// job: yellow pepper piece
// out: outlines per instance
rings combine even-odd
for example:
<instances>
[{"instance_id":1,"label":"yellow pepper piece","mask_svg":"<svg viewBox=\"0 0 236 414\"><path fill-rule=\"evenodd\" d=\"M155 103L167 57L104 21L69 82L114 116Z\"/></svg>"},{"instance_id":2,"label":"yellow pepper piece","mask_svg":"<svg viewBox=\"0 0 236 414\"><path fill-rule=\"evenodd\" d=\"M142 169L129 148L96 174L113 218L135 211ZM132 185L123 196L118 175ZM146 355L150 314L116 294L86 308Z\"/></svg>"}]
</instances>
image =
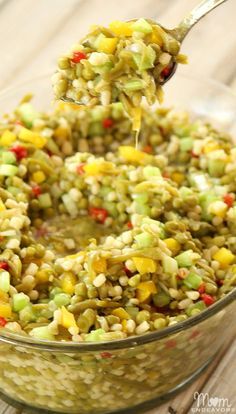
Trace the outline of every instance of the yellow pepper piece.
<instances>
[{"instance_id":1,"label":"yellow pepper piece","mask_svg":"<svg viewBox=\"0 0 236 414\"><path fill-rule=\"evenodd\" d=\"M62 282L61 287L63 291L64 292L70 295L72 295L73 294L75 290L75 286L77 281L76 277L73 273L68 271L69 272L65 272L62 278Z\"/></svg>"},{"instance_id":2,"label":"yellow pepper piece","mask_svg":"<svg viewBox=\"0 0 236 414\"><path fill-rule=\"evenodd\" d=\"M221 149L221 146L216 142L212 142L207 144L203 147L203 152L206 154L211 152L217 150Z\"/></svg>"},{"instance_id":3,"label":"yellow pepper piece","mask_svg":"<svg viewBox=\"0 0 236 414\"><path fill-rule=\"evenodd\" d=\"M1 290L0 291L0 302L8 302L9 300L9 295L5 292Z\"/></svg>"},{"instance_id":4,"label":"yellow pepper piece","mask_svg":"<svg viewBox=\"0 0 236 414\"><path fill-rule=\"evenodd\" d=\"M10 304L8 303L0 303L0 317L9 318L12 316L12 309Z\"/></svg>"},{"instance_id":5,"label":"yellow pepper piece","mask_svg":"<svg viewBox=\"0 0 236 414\"><path fill-rule=\"evenodd\" d=\"M72 259L75 259L81 256L85 256L85 252L83 251L81 251L72 255L65 256L64 258L65 260L70 259L68 260Z\"/></svg>"},{"instance_id":6,"label":"yellow pepper piece","mask_svg":"<svg viewBox=\"0 0 236 414\"><path fill-rule=\"evenodd\" d=\"M16 135L10 131L9 130L5 130L3 134L0 139L0 146L10 146L16 139Z\"/></svg>"},{"instance_id":7,"label":"yellow pepper piece","mask_svg":"<svg viewBox=\"0 0 236 414\"><path fill-rule=\"evenodd\" d=\"M150 300L151 295L157 293L157 288L153 281L149 281L145 282L142 282L138 284L136 292L136 297L139 301L141 303L146 302L149 298Z\"/></svg>"},{"instance_id":8,"label":"yellow pepper piece","mask_svg":"<svg viewBox=\"0 0 236 414\"><path fill-rule=\"evenodd\" d=\"M111 312L112 314L113 315L118 317L122 320L125 319L130 319L130 316L128 312L124 309L120 307L121 308L117 308L115 309Z\"/></svg>"},{"instance_id":9,"label":"yellow pepper piece","mask_svg":"<svg viewBox=\"0 0 236 414\"><path fill-rule=\"evenodd\" d=\"M46 180L46 176L43 171L37 171L33 173L32 176L32 180L38 184L39 184L45 181Z\"/></svg>"},{"instance_id":10,"label":"yellow pepper piece","mask_svg":"<svg viewBox=\"0 0 236 414\"><path fill-rule=\"evenodd\" d=\"M137 270L141 275L147 273L153 273L156 271L157 265L156 267L156 263L153 259L147 258L138 257L134 257L132 258Z\"/></svg>"},{"instance_id":11,"label":"yellow pepper piece","mask_svg":"<svg viewBox=\"0 0 236 414\"><path fill-rule=\"evenodd\" d=\"M63 306L61 309L61 325L67 329L73 327L77 327L77 326L74 315L70 312Z\"/></svg>"},{"instance_id":12,"label":"yellow pepper piece","mask_svg":"<svg viewBox=\"0 0 236 414\"><path fill-rule=\"evenodd\" d=\"M163 30L158 30L160 28L158 28L155 26L154 25L152 33L150 35L150 43L155 43L159 45L160 46L164 45L163 44L163 36L161 35L161 31L163 32Z\"/></svg>"},{"instance_id":13,"label":"yellow pepper piece","mask_svg":"<svg viewBox=\"0 0 236 414\"><path fill-rule=\"evenodd\" d=\"M214 215L218 217L224 218L228 209L228 206L223 201L219 200L217 202L217 200L208 205L208 211L209 213Z\"/></svg>"},{"instance_id":14,"label":"yellow pepper piece","mask_svg":"<svg viewBox=\"0 0 236 414\"><path fill-rule=\"evenodd\" d=\"M61 128L60 126L56 128L54 132L54 137L55 137L59 139L64 140L68 138L70 131L68 128L62 127Z\"/></svg>"},{"instance_id":15,"label":"yellow pepper piece","mask_svg":"<svg viewBox=\"0 0 236 414\"><path fill-rule=\"evenodd\" d=\"M99 42L99 43L97 48L98 52L103 52L109 54L113 54L113 53L115 50L118 42L118 38L102 38Z\"/></svg>"},{"instance_id":16,"label":"yellow pepper piece","mask_svg":"<svg viewBox=\"0 0 236 414\"><path fill-rule=\"evenodd\" d=\"M6 208L2 200L0 198L0 212L6 210Z\"/></svg>"},{"instance_id":17,"label":"yellow pepper piece","mask_svg":"<svg viewBox=\"0 0 236 414\"><path fill-rule=\"evenodd\" d=\"M185 175L183 173L179 172L173 172L171 176L171 179L175 182L180 185L184 180L185 179Z\"/></svg>"},{"instance_id":18,"label":"yellow pepper piece","mask_svg":"<svg viewBox=\"0 0 236 414\"><path fill-rule=\"evenodd\" d=\"M67 111L76 110L80 110L84 109L84 105L79 105L71 103L59 102L56 107L56 111Z\"/></svg>"},{"instance_id":19,"label":"yellow pepper piece","mask_svg":"<svg viewBox=\"0 0 236 414\"><path fill-rule=\"evenodd\" d=\"M222 247L213 255L213 259L219 262L220 263L220 267L223 269L227 267L235 260L235 256L229 249Z\"/></svg>"},{"instance_id":20,"label":"yellow pepper piece","mask_svg":"<svg viewBox=\"0 0 236 414\"><path fill-rule=\"evenodd\" d=\"M122 329L125 333L127 330L127 320L125 319L123 319L121 323L122 325Z\"/></svg>"},{"instance_id":21,"label":"yellow pepper piece","mask_svg":"<svg viewBox=\"0 0 236 414\"><path fill-rule=\"evenodd\" d=\"M133 31L132 28L132 23L125 22L119 21L114 21L109 24L109 28L115 35L120 36L132 36Z\"/></svg>"},{"instance_id":22,"label":"yellow pepper piece","mask_svg":"<svg viewBox=\"0 0 236 414\"><path fill-rule=\"evenodd\" d=\"M38 270L35 276L37 283L38 284L43 284L48 282L51 274L51 270L49 269L50 270L44 269L40 270Z\"/></svg>"},{"instance_id":23,"label":"yellow pepper piece","mask_svg":"<svg viewBox=\"0 0 236 414\"><path fill-rule=\"evenodd\" d=\"M96 273L102 273L106 272L107 268L107 262L105 258L99 258L98 260L94 261L92 265L93 269Z\"/></svg>"},{"instance_id":24,"label":"yellow pepper piece","mask_svg":"<svg viewBox=\"0 0 236 414\"><path fill-rule=\"evenodd\" d=\"M168 239L164 239L163 241L166 245L169 250L175 255L180 251L181 247L180 243L173 238L166 238Z\"/></svg>"},{"instance_id":25,"label":"yellow pepper piece","mask_svg":"<svg viewBox=\"0 0 236 414\"><path fill-rule=\"evenodd\" d=\"M22 141L33 144L36 147L40 149L44 147L47 141L47 139L46 138L39 135L39 134L32 131L26 128L21 128L18 138Z\"/></svg>"},{"instance_id":26,"label":"yellow pepper piece","mask_svg":"<svg viewBox=\"0 0 236 414\"><path fill-rule=\"evenodd\" d=\"M120 146L119 149L119 155L127 161L127 162L134 163L142 164L145 160L149 160L150 156L144 152L138 150L131 146Z\"/></svg>"},{"instance_id":27,"label":"yellow pepper piece","mask_svg":"<svg viewBox=\"0 0 236 414\"><path fill-rule=\"evenodd\" d=\"M89 176L95 176L101 174L116 174L117 172L117 171L114 167L114 165L110 162L105 161L103 162L94 162L87 164L83 167L85 173Z\"/></svg>"}]
</instances>

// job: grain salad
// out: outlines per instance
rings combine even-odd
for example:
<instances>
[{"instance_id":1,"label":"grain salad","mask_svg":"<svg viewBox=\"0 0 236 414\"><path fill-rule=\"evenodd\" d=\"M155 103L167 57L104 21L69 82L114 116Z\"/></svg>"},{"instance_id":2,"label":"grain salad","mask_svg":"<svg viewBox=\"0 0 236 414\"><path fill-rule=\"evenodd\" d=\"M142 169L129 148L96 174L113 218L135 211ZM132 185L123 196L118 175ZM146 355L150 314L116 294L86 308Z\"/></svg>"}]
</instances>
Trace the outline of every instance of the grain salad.
<instances>
[{"instance_id":1,"label":"grain salad","mask_svg":"<svg viewBox=\"0 0 236 414\"><path fill-rule=\"evenodd\" d=\"M191 121L187 113L163 108L152 112L144 108L139 150L132 147L132 124L119 103L110 106L84 110L68 104L59 104L53 113L37 112L26 96L13 113L2 118L0 138L0 250L0 324L2 328L38 339L76 342L107 341L141 335L167 327L199 314L233 289L236 285L235 174L236 151L229 136L216 130L209 124L199 120Z\"/></svg>"},{"instance_id":2,"label":"grain salad","mask_svg":"<svg viewBox=\"0 0 236 414\"><path fill-rule=\"evenodd\" d=\"M117 101L121 102L127 112L133 120L134 129L139 129L140 109L141 100L144 96L150 106L157 101L162 101L162 83L168 76L174 64L179 63L186 63L186 56L179 53L180 43L170 32L153 22L142 18L129 22L113 21L108 28L100 26L93 26L89 32L79 43L74 45L69 52L59 58L58 63L58 69L52 78L54 91L56 99L68 99L78 103L91 106L100 105L106 106Z\"/></svg>"}]
</instances>

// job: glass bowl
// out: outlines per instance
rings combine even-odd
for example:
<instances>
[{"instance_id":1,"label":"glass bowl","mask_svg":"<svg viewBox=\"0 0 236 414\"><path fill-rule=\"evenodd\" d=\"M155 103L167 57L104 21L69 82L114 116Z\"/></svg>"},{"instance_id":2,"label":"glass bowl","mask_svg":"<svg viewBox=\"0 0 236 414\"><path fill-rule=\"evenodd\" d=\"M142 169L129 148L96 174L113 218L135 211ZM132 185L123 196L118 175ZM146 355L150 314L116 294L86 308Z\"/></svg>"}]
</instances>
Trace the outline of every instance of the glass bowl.
<instances>
[{"instance_id":1,"label":"glass bowl","mask_svg":"<svg viewBox=\"0 0 236 414\"><path fill-rule=\"evenodd\" d=\"M171 397L189 383L210 363L221 347L236 331L234 320L236 309L236 288L232 292L203 312L196 316L160 331L116 341L103 343L75 343L49 342L37 340L1 330L0 341L0 385L1 397L16 407L32 413L104 414L109 413L135 413L149 409ZM208 119L215 125L233 134L236 130L236 98L227 87L213 81L198 79L176 75L166 86L165 106L172 106L190 111L193 115ZM35 106L42 110L52 109L52 98L49 76L44 76L3 92L0 97L0 114L13 110L24 94L31 92L35 95Z\"/></svg>"}]
</instances>

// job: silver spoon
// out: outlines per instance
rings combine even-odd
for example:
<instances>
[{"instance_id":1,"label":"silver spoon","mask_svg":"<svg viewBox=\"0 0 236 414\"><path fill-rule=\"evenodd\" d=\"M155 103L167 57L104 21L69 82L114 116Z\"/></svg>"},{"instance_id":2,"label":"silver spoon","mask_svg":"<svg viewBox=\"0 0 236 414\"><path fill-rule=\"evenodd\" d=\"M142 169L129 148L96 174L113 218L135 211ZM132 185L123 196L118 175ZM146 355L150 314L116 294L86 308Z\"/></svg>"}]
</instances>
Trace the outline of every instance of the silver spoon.
<instances>
[{"instance_id":1,"label":"silver spoon","mask_svg":"<svg viewBox=\"0 0 236 414\"><path fill-rule=\"evenodd\" d=\"M185 17L176 28L172 29L167 29L160 25L163 29L171 35L177 40L182 43L185 37L195 24L211 11L218 6L228 0L204 0L192 10L190 14ZM177 68L177 63L174 63L172 67L170 68L169 72L161 82L161 85L164 85L174 74ZM68 102L80 105L84 105L83 103L75 101L70 98L65 98L61 97L60 99L65 102ZM145 19L153 24L156 24L156 22L150 19ZM136 19L130 20L135 21Z\"/></svg>"},{"instance_id":2,"label":"silver spoon","mask_svg":"<svg viewBox=\"0 0 236 414\"><path fill-rule=\"evenodd\" d=\"M190 13L190 14L185 17L176 28L169 30L165 28L163 29L175 37L181 44L188 33L192 28L197 23L206 15L215 8L228 0L203 0L200 4L195 7ZM166 83L174 74L177 68L177 63L175 63L170 69L168 74L161 83L162 85Z\"/></svg>"}]
</instances>

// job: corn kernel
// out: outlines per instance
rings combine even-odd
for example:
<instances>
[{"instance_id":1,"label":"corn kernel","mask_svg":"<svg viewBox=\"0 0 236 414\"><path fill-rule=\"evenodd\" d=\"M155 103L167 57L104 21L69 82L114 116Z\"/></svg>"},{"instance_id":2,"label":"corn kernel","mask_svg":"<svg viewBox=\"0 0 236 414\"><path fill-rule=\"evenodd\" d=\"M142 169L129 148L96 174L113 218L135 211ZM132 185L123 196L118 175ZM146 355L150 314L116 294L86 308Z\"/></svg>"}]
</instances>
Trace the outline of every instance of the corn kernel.
<instances>
[{"instance_id":1,"label":"corn kernel","mask_svg":"<svg viewBox=\"0 0 236 414\"><path fill-rule=\"evenodd\" d=\"M127 320L125 319L123 319L121 323L122 325L122 329L125 333L127 330Z\"/></svg>"},{"instance_id":2,"label":"corn kernel","mask_svg":"<svg viewBox=\"0 0 236 414\"><path fill-rule=\"evenodd\" d=\"M112 54L115 50L118 42L118 38L102 38L99 42L97 49L100 52L109 53L107 54Z\"/></svg>"},{"instance_id":3,"label":"corn kernel","mask_svg":"<svg viewBox=\"0 0 236 414\"><path fill-rule=\"evenodd\" d=\"M63 306L61 309L61 325L67 329L73 327L77 327L77 326L74 315L70 312Z\"/></svg>"},{"instance_id":4,"label":"corn kernel","mask_svg":"<svg viewBox=\"0 0 236 414\"><path fill-rule=\"evenodd\" d=\"M0 291L0 302L8 302L9 298L9 295L5 292L1 290Z\"/></svg>"},{"instance_id":5,"label":"corn kernel","mask_svg":"<svg viewBox=\"0 0 236 414\"><path fill-rule=\"evenodd\" d=\"M64 140L66 140L68 138L69 134L69 129L64 127L57 127L54 132L54 136L57 138Z\"/></svg>"},{"instance_id":6,"label":"corn kernel","mask_svg":"<svg viewBox=\"0 0 236 414\"><path fill-rule=\"evenodd\" d=\"M39 135L39 134L32 131L26 128L21 128L19 135L20 136L18 136L21 141L27 142L32 144L36 147L40 149L44 147L47 141L47 139L46 138Z\"/></svg>"},{"instance_id":7,"label":"corn kernel","mask_svg":"<svg viewBox=\"0 0 236 414\"><path fill-rule=\"evenodd\" d=\"M133 261L135 265L137 270L141 275L147 273L154 273L156 270L156 263L153 259L147 258L137 257L133 257Z\"/></svg>"},{"instance_id":8,"label":"corn kernel","mask_svg":"<svg viewBox=\"0 0 236 414\"><path fill-rule=\"evenodd\" d=\"M224 218L228 209L227 203L226 205L223 201L220 200L219 200L212 202L208 207L208 211L209 213L214 215L218 217Z\"/></svg>"},{"instance_id":9,"label":"corn kernel","mask_svg":"<svg viewBox=\"0 0 236 414\"><path fill-rule=\"evenodd\" d=\"M171 179L175 182L180 185L184 180L185 179L185 175L183 173L177 172L173 172L171 176Z\"/></svg>"},{"instance_id":10,"label":"corn kernel","mask_svg":"<svg viewBox=\"0 0 236 414\"><path fill-rule=\"evenodd\" d=\"M169 250L175 255L180 251L181 247L180 243L176 240L173 238L166 238L168 239L164 239L163 241L166 245Z\"/></svg>"},{"instance_id":11,"label":"corn kernel","mask_svg":"<svg viewBox=\"0 0 236 414\"><path fill-rule=\"evenodd\" d=\"M10 318L12 315L12 309L9 303L2 303L1 301L0 306L0 316L6 318Z\"/></svg>"},{"instance_id":12,"label":"corn kernel","mask_svg":"<svg viewBox=\"0 0 236 414\"><path fill-rule=\"evenodd\" d=\"M38 284L43 284L48 282L49 280L50 275L51 273L51 269L50 272L45 269L41 269L43 270L38 270L35 276L37 283Z\"/></svg>"},{"instance_id":13,"label":"corn kernel","mask_svg":"<svg viewBox=\"0 0 236 414\"><path fill-rule=\"evenodd\" d=\"M153 281L148 281L146 282L142 282L138 284L136 292L136 297L139 301L141 303L148 301L150 299L151 295L157 293L157 288Z\"/></svg>"},{"instance_id":14,"label":"corn kernel","mask_svg":"<svg viewBox=\"0 0 236 414\"><path fill-rule=\"evenodd\" d=\"M38 184L39 184L45 181L46 180L46 176L43 171L37 171L33 173L32 176L32 180Z\"/></svg>"},{"instance_id":15,"label":"corn kernel","mask_svg":"<svg viewBox=\"0 0 236 414\"><path fill-rule=\"evenodd\" d=\"M109 24L109 28L115 35L122 36L132 36L133 31L132 28L132 24L127 22L115 21L114 21Z\"/></svg>"},{"instance_id":16,"label":"corn kernel","mask_svg":"<svg viewBox=\"0 0 236 414\"><path fill-rule=\"evenodd\" d=\"M5 130L0 139L0 146L10 146L16 139L16 135L10 131L9 130Z\"/></svg>"},{"instance_id":17,"label":"corn kernel","mask_svg":"<svg viewBox=\"0 0 236 414\"><path fill-rule=\"evenodd\" d=\"M107 262L105 258L101 258L93 262L92 266L94 271L97 273L102 273L106 272L107 268Z\"/></svg>"},{"instance_id":18,"label":"corn kernel","mask_svg":"<svg viewBox=\"0 0 236 414\"><path fill-rule=\"evenodd\" d=\"M220 267L223 269L227 267L234 261L235 257L235 256L230 250L223 247L222 247L213 255L213 259L219 262L220 263Z\"/></svg>"},{"instance_id":19,"label":"corn kernel","mask_svg":"<svg viewBox=\"0 0 236 414\"><path fill-rule=\"evenodd\" d=\"M62 278L62 282L61 287L63 291L64 292L71 295L73 294L75 290L75 286L77 281L76 276L71 272L65 272Z\"/></svg>"},{"instance_id":20,"label":"corn kernel","mask_svg":"<svg viewBox=\"0 0 236 414\"><path fill-rule=\"evenodd\" d=\"M125 319L130 319L130 316L128 312L124 309L120 307L121 308L117 308L115 309L111 312L112 314L113 315L118 317L122 320Z\"/></svg>"}]
</instances>

